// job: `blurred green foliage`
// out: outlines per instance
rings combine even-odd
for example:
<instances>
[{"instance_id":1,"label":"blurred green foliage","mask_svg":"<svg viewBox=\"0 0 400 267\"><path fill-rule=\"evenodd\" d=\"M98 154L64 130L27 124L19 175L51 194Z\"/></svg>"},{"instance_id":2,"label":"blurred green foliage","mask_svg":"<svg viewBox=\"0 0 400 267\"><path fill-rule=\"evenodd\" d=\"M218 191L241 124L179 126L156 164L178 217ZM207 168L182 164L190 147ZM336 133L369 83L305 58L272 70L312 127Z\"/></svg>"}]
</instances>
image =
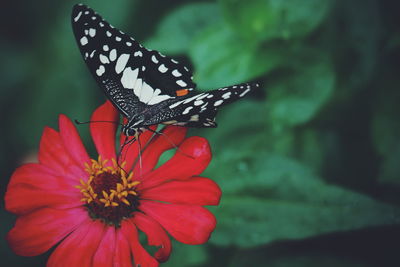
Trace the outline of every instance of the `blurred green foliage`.
<instances>
[{"instance_id":1,"label":"blurred green foliage","mask_svg":"<svg viewBox=\"0 0 400 267\"><path fill-rule=\"evenodd\" d=\"M224 108L217 117L219 129L194 129L189 133L208 137L213 147L213 160L204 175L217 181L223 190L221 206L211 208L218 220L217 228L206 246L190 246L174 243L174 251L167 266L399 266L398 247L392 245L400 239L400 122L400 29L399 2L387 0L311 0L297 1L293 0L145 1L93 1L82 1L90 5L115 26L125 31L147 46L179 59L193 69L195 81L201 91L250 80L260 81L262 87L244 99ZM42 129L46 124L57 129L57 114L63 113L74 119L87 120L92 112L105 98L95 84L80 56L70 26L70 11L73 4L68 1L46 1L38 2L9 2L2 8L0 54L2 134L1 142L1 191L3 195L12 170L37 150ZM13 255L2 237L0 252L7 266L43 266L47 256L24 258ZM15 218L1 209L1 238L12 226ZM81 125L80 130L86 144L91 144L87 128Z\"/></svg>"}]
</instances>

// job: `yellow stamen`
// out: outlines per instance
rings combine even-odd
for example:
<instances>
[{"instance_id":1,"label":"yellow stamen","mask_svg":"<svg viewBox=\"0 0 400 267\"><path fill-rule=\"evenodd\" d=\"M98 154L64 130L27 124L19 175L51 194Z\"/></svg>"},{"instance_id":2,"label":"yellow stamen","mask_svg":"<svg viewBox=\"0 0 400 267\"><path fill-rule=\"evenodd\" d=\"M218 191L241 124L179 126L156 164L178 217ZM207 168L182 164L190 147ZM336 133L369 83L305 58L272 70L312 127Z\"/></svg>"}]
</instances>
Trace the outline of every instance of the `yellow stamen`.
<instances>
[{"instance_id":1,"label":"yellow stamen","mask_svg":"<svg viewBox=\"0 0 400 267\"><path fill-rule=\"evenodd\" d=\"M119 203L123 203L127 205L132 205L127 197L130 195L137 196L137 193L132 189L141 182L137 181L133 181L133 173L128 173L123 169L126 165L126 161L119 165L115 158L111 159L112 166L105 166L109 160L103 159L99 154L97 161L91 158L90 164L84 162L85 171L90 175L85 183L84 179L80 179L80 184L75 186L82 194L84 197L80 200L89 204L94 202L99 204L102 203L106 207L115 207L119 206ZM116 176L120 178L120 182L116 183L114 188L104 189L96 193L94 188L100 186L98 181L97 185L92 183L100 176L110 174L112 178ZM98 193L101 193L102 197L98 198Z\"/></svg>"}]
</instances>

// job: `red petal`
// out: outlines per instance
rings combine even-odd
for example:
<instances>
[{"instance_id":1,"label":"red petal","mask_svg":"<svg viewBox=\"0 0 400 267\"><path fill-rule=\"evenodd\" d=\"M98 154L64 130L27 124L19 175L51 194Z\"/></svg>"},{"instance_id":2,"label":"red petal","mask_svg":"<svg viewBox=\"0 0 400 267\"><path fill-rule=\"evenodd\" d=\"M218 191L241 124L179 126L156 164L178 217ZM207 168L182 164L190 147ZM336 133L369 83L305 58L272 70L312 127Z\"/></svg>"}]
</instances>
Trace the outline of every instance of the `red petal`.
<instances>
[{"instance_id":1,"label":"red petal","mask_svg":"<svg viewBox=\"0 0 400 267\"><path fill-rule=\"evenodd\" d=\"M82 209L57 210L48 208L44 208L18 218L14 227L10 231L7 236L7 239L11 247L16 254L24 256L34 256L45 252L82 224L85 220L89 220L87 212Z\"/></svg>"},{"instance_id":2,"label":"red petal","mask_svg":"<svg viewBox=\"0 0 400 267\"><path fill-rule=\"evenodd\" d=\"M136 212L133 218L131 219L136 226L143 232L147 235L148 244L152 246L159 246L160 248L156 252L154 256L158 261L163 262L167 261L170 255L172 247L171 248L171 243L170 239L163 228L154 220L147 216L142 213Z\"/></svg>"},{"instance_id":3,"label":"red petal","mask_svg":"<svg viewBox=\"0 0 400 267\"><path fill-rule=\"evenodd\" d=\"M16 169L13 174L8 185L9 187L20 183L27 184L41 188L50 190L54 188L74 186L76 185L76 182L58 174L51 168L47 166L42 164L33 163L29 163L21 166Z\"/></svg>"},{"instance_id":4,"label":"red petal","mask_svg":"<svg viewBox=\"0 0 400 267\"><path fill-rule=\"evenodd\" d=\"M123 220L121 226L121 231L123 234L127 239L130 244L135 264L135 266L148 267L158 266L159 264L142 246L139 242L137 230L134 224L127 220Z\"/></svg>"},{"instance_id":5,"label":"red petal","mask_svg":"<svg viewBox=\"0 0 400 267\"><path fill-rule=\"evenodd\" d=\"M163 130L161 135L157 135L151 142L144 151L142 155L142 167L139 163L134 167L133 171L136 177L141 177L147 173L154 168L158 161L161 154L165 151L180 145L186 136L187 128L183 127L175 126L168 126Z\"/></svg>"},{"instance_id":6,"label":"red petal","mask_svg":"<svg viewBox=\"0 0 400 267\"><path fill-rule=\"evenodd\" d=\"M70 179L52 174L52 170L45 166L40 164L25 164L17 169L12 176L6 192L5 199L6 209L10 212L17 214L25 214L40 208L48 207L55 208L69 208L82 206L80 200L82 196L78 189L73 187L77 184Z\"/></svg>"},{"instance_id":7,"label":"red petal","mask_svg":"<svg viewBox=\"0 0 400 267\"><path fill-rule=\"evenodd\" d=\"M60 136L64 144L65 148L69 153L72 159L74 159L78 166L81 166L82 169L84 169L84 162L90 163L90 159L82 142L76 128L73 123L69 119L69 118L64 115L60 115L59 120Z\"/></svg>"},{"instance_id":8,"label":"red petal","mask_svg":"<svg viewBox=\"0 0 400 267\"><path fill-rule=\"evenodd\" d=\"M92 260L95 253L103 237L105 230L106 226L99 221L88 221L72 233L64 240L60 244L51 255L47 263L47 267L69 267L73 266L88 267L92 267Z\"/></svg>"},{"instance_id":9,"label":"red petal","mask_svg":"<svg viewBox=\"0 0 400 267\"><path fill-rule=\"evenodd\" d=\"M175 179L178 180L183 180L201 174L208 165L211 159L211 152L209 144L205 138L199 137L189 137L179 146L179 150L177 150L173 157L164 164L147 175L143 178L142 183L138 185L138 188L142 190L146 188L153 187L166 181Z\"/></svg>"},{"instance_id":10,"label":"red petal","mask_svg":"<svg viewBox=\"0 0 400 267\"><path fill-rule=\"evenodd\" d=\"M82 205L80 201L81 195L78 189L74 188L77 182L66 178L63 176L56 176L50 168L44 165L38 164L26 164L16 169L10 181L5 198L6 202L6 207L8 211L18 214L24 214L39 208L46 207L70 208Z\"/></svg>"},{"instance_id":11,"label":"red petal","mask_svg":"<svg viewBox=\"0 0 400 267\"><path fill-rule=\"evenodd\" d=\"M218 185L213 181L211 179L199 177L193 177L188 180L180 181L173 181L167 182L158 186L141 191L141 198L148 199L177 204L204 205L218 205L221 195L221 191Z\"/></svg>"},{"instance_id":12,"label":"red petal","mask_svg":"<svg viewBox=\"0 0 400 267\"><path fill-rule=\"evenodd\" d=\"M116 248L114 258L114 267L132 267L132 261L131 257L130 246L127 240L122 232L120 228L118 228L116 234Z\"/></svg>"},{"instance_id":13,"label":"red petal","mask_svg":"<svg viewBox=\"0 0 400 267\"><path fill-rule=\"evenodd\" d=\"M151 201L142 200L139 208L148 215L159 222L175 239L183 243L195 245L205 243L209 238L211 233L215 228L216 224L216 220L212 213L200 206L172 204L168 204Z\"/></svg>"},{"instance_id":14,"label":"red petal","mask_svg":"<svg viewBox=\"0 0 400 267\"><path fill-rule=\"evenodd\" d=\"M139 147L143 148L147 143L153 135L153 132L149 131L146 131L139 135L139 141L135 141L133 142L131 141L135 138L133 137L126 137L125 135L121 134L120 140L121 150L120 160L122 161L126 161L127 165L126 163L125 170L130 171L131 170L134 163L138 162L137 158L139 154ZM158 127L156 125L154 126L150 126L151 129L154 130ZM139 145L140 142L140 147Z\"/></svg>"},{"instance_id":15,"label":"red petal","mask_svg":"<svg viewBox=\"0 0 400 267\"><path fill-rule=\"evenodd\" d=\"M115 242L116 236L115 227L113 226L108 226L94 256L92 265L98 267L112 267L113 265L113 260L115 252Z\"/></svg>"},{"instance_id":16,"label":"red petal","mask_svg":"<svg viewBox=\"0 0 400 267\"><path fill-rule=\"evenodd\" d=\"M58 132L51 128L45 127L42 135L40 143L39 156L39 162L51 168L59 173L65 173L65 166L70 163L71 159L65 149L60 136Z\"/></svg>"},{"instance_id":17,"label":"red petal","mask_svg":"<svg viewBox=\"0 0 400 267\"><path fill-rule=\"evenodd\" d=\"M96 109L92 115L91 120L94 123L90 123L90 129L91 135L97 150L98 154L102 156L103 159L108 159L110 164L112 158L116 158L116 152L115 137L118 124L112 123L107 123L110 122L119 122L119 116L118 112L108 100L105 103ZM95 122L97 121L107 121L109 122Z\"/></svg>"}]
</instances>

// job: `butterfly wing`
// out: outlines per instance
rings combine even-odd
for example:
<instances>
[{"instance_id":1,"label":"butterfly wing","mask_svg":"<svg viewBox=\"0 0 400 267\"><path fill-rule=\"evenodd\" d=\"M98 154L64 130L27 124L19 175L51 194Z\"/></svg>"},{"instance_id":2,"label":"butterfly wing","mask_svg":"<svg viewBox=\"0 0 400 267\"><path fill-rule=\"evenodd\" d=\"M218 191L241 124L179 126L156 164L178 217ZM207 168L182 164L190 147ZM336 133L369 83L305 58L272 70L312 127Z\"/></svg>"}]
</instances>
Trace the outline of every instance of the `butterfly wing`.
<instances>
[{"instance_id":1,"label":"butterfly wing","mask_svg":"<svg viewBox=\"0 0 400 267\"><path fill-rule=\"evenodd\" d=\"M159 104L159 111L155 113L153 117L146 120L149 125L161 123L192 127L216 127L215 119L218 109L222 106L235 101L243 97L254 88L258 87L259 85L255 83L246 83L242 84L225 87L203 93L182 97ZM168 114L169 120L165 120L164 114Z\"/></svg>"},{"instance_id":2,"label":"butterfly wing","mask_svg":"<svg viewBox=\"0 0 400 267\"><path fill-rule=\"evenodd\" d=\"M82 55L92 75L114 105L124 115L129 118L141 112L150 106L185 95L195 88L190 71L184 66L173 59L163 55L156 51L149 50L145 48L132 38L112 26L89 7L81 4L74 6L71 18L73 31Z\"/></svg>"}]
</instances>

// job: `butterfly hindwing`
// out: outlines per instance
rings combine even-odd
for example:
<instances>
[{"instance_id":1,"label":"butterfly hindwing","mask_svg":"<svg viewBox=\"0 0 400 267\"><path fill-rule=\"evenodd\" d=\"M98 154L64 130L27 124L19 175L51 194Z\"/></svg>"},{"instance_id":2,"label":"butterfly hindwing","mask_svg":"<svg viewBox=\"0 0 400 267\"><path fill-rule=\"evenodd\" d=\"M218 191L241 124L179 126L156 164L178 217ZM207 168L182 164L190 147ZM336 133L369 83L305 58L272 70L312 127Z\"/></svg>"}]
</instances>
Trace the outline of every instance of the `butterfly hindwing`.
<instances>
[{"instance_id":1,"label":"butterfly hindwing","mask_svg":"<svg viewBox=\"0 0 400 267\"><path fill-rule=\"evenodd\" d=\"M171 58L163 55L156 51L149 50L145 48L132 38L112 26L90 8L84 5L76 5L73 10L71 19L75 36L82 55L91 73L97 82L104 90L107 96L118 109L128 118L141 112L149 106L155 105L163 101L187 94L196 87L192 80L192 75L187 68Z\"/></svg>"},{"instance_id":2,"label":"butterfly hindwing","mask_svg":"<svg viewBox=\"0 0 400 267\"><path fill-rule=\"evenodd\" d=\"M237 100L243 97L253 88L258 86L258 84L246 83L222 88L202 93L195 94L168 101L159 105L161 106L159 111L155 113L153 117L148 117L145 122L149 125L161 123L179 125L191 127L216 127L215 119L218 109L222 106ZM167 121L163 114L167 114L168 119Z\"/></svg>"}]
</instances>

